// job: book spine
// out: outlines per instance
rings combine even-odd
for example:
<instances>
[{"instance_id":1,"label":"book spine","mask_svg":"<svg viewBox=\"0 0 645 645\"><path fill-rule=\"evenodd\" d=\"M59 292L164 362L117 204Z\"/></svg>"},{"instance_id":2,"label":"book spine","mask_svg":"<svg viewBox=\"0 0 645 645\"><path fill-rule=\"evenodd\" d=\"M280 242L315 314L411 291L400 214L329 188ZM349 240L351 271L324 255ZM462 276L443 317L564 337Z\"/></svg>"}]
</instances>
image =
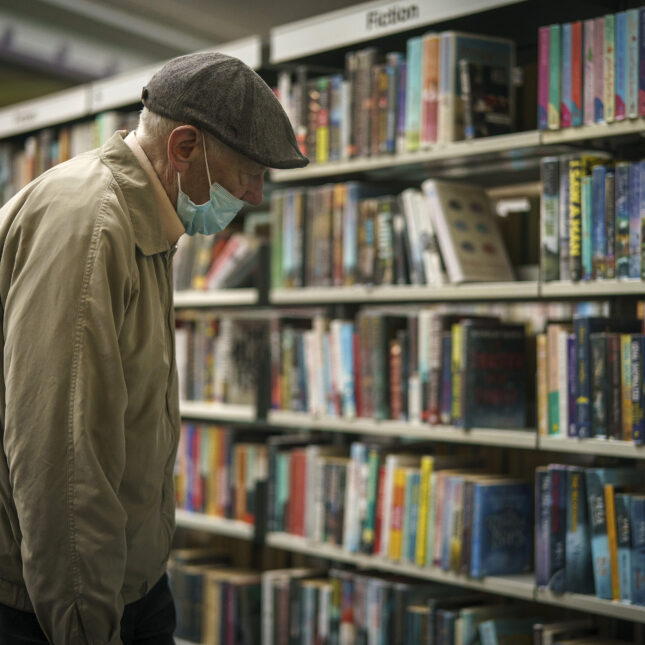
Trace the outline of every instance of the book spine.
<instances>
[{"instance_id":1,"label":"book spine","mask_svg":"<svg viewBox=\"0 0 645 645\"><path fill-rule=\"evenodd\" d=\"M638 112L639 116L645 116L645 7L638 8L639 16L638 39L639 57L638 90Z\"/></svg>"},{"instance_id":2,"label":"book spine","mask_svg":"<svg viewBox=\"0 0 645 645\"><path fill-rule=\"evenodd\" d=\"M541 281L551 281L559 279L559 161L557 157L546 157L541 160L542 197L541 202L541 246L540 261Z\"/></svg>"},{"instance_id":3,"label":"book spine","mask_svg":"<svg viewBox=\"0 0 645 645\"><path fill-rule=\"evenodd\" d=\"M539 435L544 436L548 435L549 431L547 371L548 371L547 348L547 338L545 333L539 333L537 337L537 401L538 431Z\"/></svg>"},{"instance_id":4,"label":"book spine","mask_svg":"<svg viewBox=\"0 0 645 645\"><path fill-rule=\"evenodd\" d=\"M537 468L535 472L535 583L538 587L546 588L549 583L551 564L551 477L549 471L545 468Z\"/></svg>"},{"instance_id":5,"label":"book spine","mask_svg":"<svg viewBox=\"0 0 645 645\"><path fill-rule=\"evenodd\" d=\"M560 126L564 128L572 126L572 34L571 23L566 23L561 26L561 75L560 98Z\"/></svg>"},{"instance_id":6,"label":"book spine","mask_svg":"<svg viewBox=\"0 0 645 645\"><path fill-rule=\"evenodd\" d=\"M563 436L567 436L569 432L569 406L568 393L569 381L568 376L569 368L568 345L568 333L566 329L561 329L558 334L557 343L558 375L558 433Z\"/></svg>"},{"instance_id":7,"label":"book spine","mask_svg":"<svg viewBox=\"0 0 645 645\"><path fill-rule=\"evenodd\" d=\"M369 450L368 455L368 467L365 516L361 526L360 550L364 553L368 554L372 554L374 550L378 497L379 493L380 453L378 449L374 448Z\"/></svg>"},{"instance_id":8,"label":"book spine","mask_svg":"<svg viewBox=\"0 0 645 645\"><path fill-rule=\"evenodd\" d=\"M440 65L439 74L438 132L437 137L439 143L448 143L455 140L455 73L456 69L455 52L455 35L448 32L440 35L439 54Z\"/></svg>"},{"instance_id":9,"label":"book spine","mask_svg":"<svg viewBox=\"0 0 645 645\"><path fill-rule=\"evenodd\" d=\"M590 351L591 363L590 367L591 379L591 436L602 438L607 438L608 377L607 370L607 333L592 333L590 337Z\"/></svg>"},{"instance_id":10,"label":"book spine","mask_svg":"<svg viewBox=\"0 0 645 645\"><path fill-rule=\"evenodd\" d=\"M583 69L582 58L583 54L582 33L582 23L576 20L571 27L571 116L572 126L580 126L583 122L583 88L582 75Z\"/></svg>"},{"instance_id":11,"label":"book spine","mask_svg":"<svg viewBox=\"0 0 645 645\"><path fill-rule=\"evenodd\" d=\"M391 512L391 522L388 528L389 534L388 557L394 561L400 561L402 553L402 541L403 519L405 500L406 478L406 471L402 468L396 468L393 479L392 505Z\"/></svg>"},{"instance_id":12,"label":"book spine","mask_svg":"<svg viewBox=\"0 0 645 645\"><path fill-rule=\"evenodd\" d=\"M437 485L438 477L437 473L433 471L430 477L430 484L429 503L427 527L426 554L425 566L433 566L434 562L434 552L435 538L437 498Z\"/></svg>"},{"instance_id":13,"label":"book spine","mask_svg":"<svg viewBox=\"0 0 645 645\"><path fill-rule=\"evenodd\" d=\"M576 385L577 381L576 374L576 354L575 335L568 332L566 349L567 353L567 400L568 404L567 427L567 436L572 437L576 437Z\"/></svg>"},{"instance_id":14,"label":"book spine","mask_svg":"<svg viewBox=\"0 0 645 645\"><path fill-rule=\"evenodd\" d=\"M582 239L582 279L586 281L591 280L593 271L592 256L592 189L592 178L589 174L582 177L581 186L581 217Z\"/></svg>"},{"instance_id":15,"label":"book spine","mask_svg":"<svg viewBox=\"0 0 645 645\"><path fill-rule=\"evenodd\" d=\"M539 27L538 34L538 129L543 130L548 129L549 82L550 74L549 46L550 30L549 26Z\"/></svg>"},{"instance_id":16,"label":"book spine","mask_svg":"<svg viewBox=\"0 0 645 645\"><path fill-rule=\"evenodd\" d=\"M616 278L629 278L630 252L629 246L630 238L630 213L629 202L630 190L629 179L630 171L629 164L625 162L616 164L615 171L615 238L616 260Z\"/></svg>"},{"instance_id":17,"label":"book spine","mask_svg":"<svg viewBox=\"0 0 645 645\"><path fill-rule=\"evenodd\" d=\"M642 162L630 163L629 170L629 195L628 199L629 207L629 277L633 279L639 279L641 275L641 219L640 206L642 189L640 183Z\"/></svg>"},{"instance_id":18,"label":"book spine","mask_svg":"<svg viewBox=\"0 0 645 645\"><path fill-rule=\"evenodd\" d=\"M615 117L616 121L623 120L626 118L627 92L627 16L626 11L620 11L615 16Z\"/></svg>"},{"instance_id":19,"label":"book spine","mask_svg":"<svg viewBox=\"0 0 645 645\"><path fill-rule=\"evenodd\" d=\"M594 53L594 117L595 123L605 123L605 117L604 69L605 49L605 21L603 17L599 17L594 20L594 40L595 42Z\"/></svg>"},{"instance_id":20,"label":"book spine","mask_svg":"<svg viewBox=\"0 0 645 645\"><path fill-rule=\"evenodd\" d=\"M622 402L621 379L621 339L619 334L608 334L607 343L607 365L608 387L608 413L607 417L608 435L613 438L617 439L621 439L622 435L622 425L621 412Z\"/></svg>"},{"instance_id":21,"label":"book spine","mask_svg":"<svg viewBox=\"0 0 645 645\"><path fill-rule=\"evenodd\" d=\"M606 509L604 491L604 486L601 473L594 469L588 469L586 473L587 501L590 523L591 543L595 589L597 598L612 599L611 581L609 566L609 553L606 518Z\"/></svg>"},{"instance_id":22,"label":"book spine","mask_svg":"<svg viewBox=\"0 0 645 645\"><path fill-rule=\"evenodd\" d=\"M396 53L391 53L387 55L387 64L386 68L387 78L387 114L386 121L387 125L386 146L385 146L387 154L392 154L396 152L397 135L397 119L398 87L401 61L402 59L401 55Z\"/></svg>"},{"instance_id":23,"label":"book spine","mask_svg":"<svg viewBox=\"0 0 645 645\"><path fill-rule=\"evenodd\" d=\"M397 107L396 152L401 153L406 152L406 136L407 102L407 61L403 59L400 63L397 86Z\"/></svg>"},{"instance_id":24,"label":"book spine","mask_svg":"<svg viewBox=\"0 0 645 645\"><path fill-rule=\"evenodd\" d=\"M645 336L638 334L632 335L631 346L631 375L632 429L632 438L635 444L640 445L645 443L645 425L643 399L643 358L642 353L644 340Z\"/></svg>"},{"instance_id":25,"label":"book spine","mask_svg":"<svg viewBox=\"0 0 645 645\"><path fill-rule=\"evenodd\" d=\"M463 420L462 393L462 363L464 359L463 354L463 339L462 326L459 322L452 326L451 357L451 376L452 384L451 389L452 393L451 404L451 418L453 425L458 426L462 424Z\"/></svg>"},{"instance_id":26,"label":"book spine","mask_svg":"<svg viewBox=\"0 0 645 645\"><path fill-rule=\"evenodd\" d=\"M561 80L560 76L561 68L561 31L560 24L550 25L549 46L549 95L548 118L548 129L558 130L560 126L560 94Z\"/></svg>"},{"instance_id":27,"label":"book spine","mask_svg":"<svg viewBox=\"0 0 645 645\"><path fill-rule=\"evenodd\" d=\"M590 405L591 389L590 376L589 319L582 317L574 319L574 331L576 338L576 362L578 366L577 392L576 399L576 422L577 436L580 438L589 438L591 434L591 412Z\"/></svg>"},{"instance_id":28,"label":"book spine","mask_svg":"<svg viewBox=\"0 0 645 645\"><path fill-rule=\"evenodd\" d=\"M622 399L621 414L622 428L621 439L625 441L631 441L633 437L632 422L631 382L631 336L628 334L621 334L620 339L621 354L620 358L621 366L621 389Z\"/></svg>"},{"instance_id":29,"label":"book spine","mask_svg":"<svg viewBox=\"0 0 645 645\"><path fill-rule=\"evenodd\" d=\"M434 34L428 34L424 37L423 50L423 93L422 98L423 104L422 113L421 146L426 147L437 142L438 132L439 74L439 36Z\"/></svg>"},{"instance_id":30,"label":"book spine","mask_svg":"<svg viewBox=\"0 0 645 645\"><path fill-rule=\"evenodd\" d=\"M604 205L605 227L605 241L606 245L605 252L605 278L612 279L616 277L615 231L616 233L615 210L615 171L606 171L605 178L605 188L604 193L605 201Z\"/></svg>"},{"instance_id":31,"label":"book spine","mask_svg":"<svg viewBox=\"0 0 645 645\"><path fill-rule=\"evenodd\" d=\"M592 273L593 279L600 279L605 277L606 252L606 243L605 208L605 178L606 170L605 166L595 166L592 170Z\"/></svg>"},{"instance_id":32,"label":"book spine","mask_svg":"<svg viewBox=\"0 0 645 645\"><path fill-rule=\"evenodd\" d=\"M569 163L569 241L570 263L570 273L572 281L579 281L582 276L582 242L581 209L581 195L582 161L580 158L573 158Z\"/></svg>"},{"instance_id":33,"label":"book spine","mask_svg":"<svg viewBox=\"0 0 645 645\"><path fill-rule=\"evenodd\" d=\"M566 473L567 487L567 498L566 505L567 523L565 553L565 590L572 593L593 593L592 560L589 539L589 530L586 499L584 468L576 466L569 466Z\"/></svg>"},{"instance_id":34,"label":"book spine","mask_svg":"<svg viewBox=\"0 0 645 645\"><path fill-rule=\"evenodd\" d=\"M329 102L329 161L339 161L342 157L342 126L343 112L342 91L343 79L342 75L336 74L330 77Z\"/></svg>"},{"instance_id":35,"label":"book spine","mask_svg":"<svg viewBox=\"0 0 645 645\"><path fill-rule=\"evenodd\" d=\"M604 46L604 61L603 70L604 78L603 89L605 118L605 122L610 123L615 121L615 72L616 58L615 54L616 38L616 20L615 14L606 14L604 18L605 31Z\"/></svg>"},{"instance_id":36,"label":"book spine","mask_svg":"<svg viewBox=\"0 0 645 645\"><path fill-rule=\"evenodd\" d=\"M640 247L641 247L640 253L641 257L641 270L640 275L641 279L645 279L645 188L643 187L641 182L645 181L645 161L641 161L638 163L639 171L639 177L637 181L639 196L639 210L641 225Z\"/></svg>"},{"instance_id":37,"label":"book spine","mask_svg":"<svg viewBox=\"0 0 645 645\"><path fill-rule=\"evenodd\" d=\"M626 87L626 105L627 118L638 118L638 94L639 72L639 13L638 9L632 9L627 11L627 64Z\"/></svg>"},{"instance_id":38,"label":"book spine","mask_svg":"<svg viewBox=\"0 0 645 645\"><path fill-rule=\"evenodd\" d=\"M632 541L631 552L632 567L631 572L631 587L633 596L632 598L634 605L645 605L645 497L641 496L632 496L630 502L631 534Z\"/></svg>"},{"instance_id":39,"label":"book spine","mask_svg":"<svg viewBox=\"0 0 645 645\"><path fill-rule=\"evenodd\" d=\"M419 497L418 524L415 554L415 563L419 566L425 566L426 560L427 535L429 508L430 482L434 462L433 457L427 455L422 457L421 462Z\"/></svg>"},{"instance_id":40,"label":"book spine","mask_svg":"<svg viewBox=\"0 0 645 645\"><path fill-rule=\"evenodd\" d=\"M407 40L407 66L406 89L406 151L411 152L418 150L420 145L421 115L421 103L422 45L422 37L414 37Z\"/></svg>"},{"instance_id":41,"label":"book spine","mask_svg":"<svg viewBox=\"0 0 645 645\"><path fill-rule=\"evenodd\" d=\"M614 498L614 502L616 521L617 547L618 570L620 601L627 603L631 603L633 599L632 587L631 534L630 509L630 495L622 493L615 493Z\"/></svg>"},{"instance_id":42,"label":"book spine","mask_svg":"<svg viewBox=\"0 0 645 645\"><path fill-rule=\"evenodd\" d=\"M559 412L560 406L559 362L558 328L550 325L547 329L547 364L548 368L547 377L548 403L548 433L551 435L557 435L565 431L560 426L560 416Z\"/></svg>"},{"instance_id":43,"label":"book spine","mask_svg":"<svg viewBox=\"0 0 645 645\"><path fill-rule=\"evenodd\" d=\"M607 535L609 551L609 563L611 587L611 599L616 601L620 599L620 587L618 565L618 551L616 525L616 518L614 502L614 486L611 484L605 484L604 489L606 512Z\"/></svg>"},{"instance_id":44,"label":"book spine","mask_svg":"<svg viewBox=\"0 0 645 645\"><path fill-rule=\"evenodd\" d=\"M559 280L571 280L570 236L570 223L569 218L570 212L570 164L574 157L563 156L560 160L559 170L560 174L559 189L559 215L558 219L559 225Z\"/></svg>"},{"instance_id":45,"label":"book spine","mask_svg":"<svg viewBox=\"0 0 645 645\"><path fill-rule=\"evenodd\" d=\"M449 332L444 332L442 339L442 365L441 386L440 419L442 424L450 424L451 418L452 392L451 360L452 350L452 334Z\"/></svg>"},{"instance_id":46,"label":"book spine","mask_svg":"<svg viewBox=\"0 0 645 645\"><path fill-rule=\"evenodd\" d=\"M482 490L480 486L475 485L473 492L472 526L471 531L471 545L470 547L471 559L469 575L474 578L481 578L483 574L482 567L482 556L481 552L482 546L482 533L485 529L484 524Z\"/></svg>"},{"instance_id":47,"label":"book spine","mask_svg":"<svg viewBox=\"0 0 645 645\"><path fill-rule=\"evenodd\" d=\"M589 125L594 123L594 93L595 89L594 84L594 23L593 19L588 19L584 21L584 29L583 38L584 52L583 63L584 67L583 80L583 95L584 99L583 120L585 125Z\"/></svg>"},{"instance_id":48,"label":"book spine","mask_svg":"<svg viewBox=\"0 0 645 645\"><path fill-rule=\"evenodd\" d=\"M550 566L548 588L554 592L564 592L565 574L566 511L566 467L557 465L549 466L551 498L551 505L550 530L551 534L550 545Z\"/></svg>"}]
</instances>

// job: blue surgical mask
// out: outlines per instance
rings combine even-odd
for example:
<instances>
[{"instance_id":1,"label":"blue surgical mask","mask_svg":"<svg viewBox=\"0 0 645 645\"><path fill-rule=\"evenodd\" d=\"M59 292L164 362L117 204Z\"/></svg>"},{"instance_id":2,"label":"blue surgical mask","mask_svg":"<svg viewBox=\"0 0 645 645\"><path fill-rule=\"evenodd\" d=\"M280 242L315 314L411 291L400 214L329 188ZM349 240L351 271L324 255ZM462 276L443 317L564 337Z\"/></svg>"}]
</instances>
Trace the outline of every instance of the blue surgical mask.
<instances>
[{"instance_id":1,"label":"blue surgical mask","mask_svg":"<svg viewBox=\"0 0 645 645\"><path fill-rule=\"evenodd\" d=\"M177 213L188 235L202 234L209 235L217 233L224 229L233 219L245 203L241 200L236 198L218 183L212 183L206 155L205 141L202 134L205 161L210 190L210 200L197 206L181 189L179 174L178 175Z\"/></svg>"}]
</instances>

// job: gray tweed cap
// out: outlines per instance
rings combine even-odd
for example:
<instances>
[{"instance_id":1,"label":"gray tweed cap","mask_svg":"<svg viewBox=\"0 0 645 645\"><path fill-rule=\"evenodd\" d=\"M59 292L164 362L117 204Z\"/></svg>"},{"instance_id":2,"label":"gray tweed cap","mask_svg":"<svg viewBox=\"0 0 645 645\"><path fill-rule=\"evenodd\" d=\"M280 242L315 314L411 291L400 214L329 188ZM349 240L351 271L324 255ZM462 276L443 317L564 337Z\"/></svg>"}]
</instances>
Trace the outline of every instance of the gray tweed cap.
<instances>
[{"instance_id":1,"label":"gray tweed cap","mask_svg":"<svg viewBox=\"0 0 645 645\"><path fill-rule=\"evenodd\" d=\"M310 162L300 151L290 122L274 93L255 71L238 59L216 52L206 52L185 55L172 59L156 73L142 90L142 102L151 111L167 118L204 129L235 150L255 161L270 168L282 169L304 167Z\"/></svg>"}]
</instances>

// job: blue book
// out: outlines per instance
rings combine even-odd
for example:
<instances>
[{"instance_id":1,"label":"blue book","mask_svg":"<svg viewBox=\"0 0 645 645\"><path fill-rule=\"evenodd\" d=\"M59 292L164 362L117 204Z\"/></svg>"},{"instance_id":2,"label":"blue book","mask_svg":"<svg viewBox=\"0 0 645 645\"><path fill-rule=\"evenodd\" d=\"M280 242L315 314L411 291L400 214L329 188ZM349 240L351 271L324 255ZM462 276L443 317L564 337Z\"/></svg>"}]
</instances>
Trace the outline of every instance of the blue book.
<instances>
[{"instance_id":1,"label":"blue book","mask_svg":"<svg viewBox=\"0 0 645 645\"><path fill-rule=\"evenodd\" d=\"M551 508L551 477L547 467L537 467L535 474L535 562L536 584L539 588L547 588L550 576Z\"/></svg>"},{"instance_id":2,"label":"blue book","mask_svg":"<svg viewBox=\"0 0 645 645\"><path fill-rule=\"evenodd\" d=\"M513 480L493 479L474 482L470 556L470 577L479 578L489 575L506 575L530 571L532 562L533 536L532 509L533 495L530 483Z\"/></svg>"},{"instance_id":3,"label":"blue book","mask_svg":"<svg viewBox=\"0 0 645 645\"><path fill-rule=\"evenodd\" d=\"M615 486L635 485L643 482L643 472L635 469L621 468L590 468L585 471L587 494L587 499L591 540L591 546L595 592L598 598L612 600L612 593L609 545L607 532L605 495L604 486L611 483Z\"/></svg>"},{"instance_id":4,"label":"blue book","mask_svg":"<svg viewBox=\"0 0 645 645\"><path fill-rule=\"evenodd\" d=\"M339 161L342 155L341 146L342 146L341 135L343 108L341 97L343 78L343 74L335 74L330 76L329 81L329 94L330 98L329 121L329 135L330 139L329 146L329 161Z\"/></svg>"},{"instance_id":5,"label":"blue book","mask_svg":"<svg viewBox=\"0 0 645 645\"><path fill-rule=\"evenodd\" d=\"M621 11L616 14L615 27L615 120L622 120L626 119L627 89L627 15L626 11Z\"/></svg>"},{"instance_id":6,"label":"blue book","mask_svg":"<svg viewBox=\"0 0 645 645\"><path fill-rule=\"evenodd\" d=\"M645 443L645 416L644 412L645 408L643 392L643 350L645 347L645 335L636 333L631 336L631 368L632 436L634 444L640 445Z\"/></svg>"},{"instance_id":7,"label":"blue book","mask_svg":"<svg viewBox=\"0 0 645 645\"><path fill-rule=\"evenodd\" d=\"M631 546L631 586L632 600L633 604L643 606L645 605L645 495L630 495Z\"/></svg>"},{"instance_id":8,"label":"blue book","mask_svg":"<svg viewBox=\"0 0 645 645\"><path fill-rule=\"evenodd\" d=\"M360 197L360 186L355 182L348 182L346 185L346 197L343 221L342 248L343 266L343 273L346 283L351 284L355 282L357 275L358 227L358 204Z\"/></svg>"},{"instance_id":9,"label":"blue book","mask_svg":"<svg viewBox=\"0 0 645 645\"><path fill-rule=\"evenodd\" d=\"M578 466L568 466L566 472L566 530L565 553L565 577L564 590L573 593L594 594L594 585L588 516L586 489L585 468Z\"/></svg>"},{"instance_id":10,"label":"blue book","mask_svg":"<svg viewBox=\"0 0 645 645\"><path fill-rule=\"evenodd\" d=\"M354 369L353 359L354 353L354 324L351 322L342 322L340 330L341 340L341 374L342 378L340 391L341 393L343 416L347 418L355 418L357 413L355 398Z\"/></svg>"},{"instance_id":11,"label":"blue book","mask_svg":"<svg viewBox=\"0 0 645 645\"><path fill-rule=\"evenodd\" d=\"M401 65L404 61L403 54L396 52L389 52L386 57L386 72L388 80L387 102L388 102L387 114L386 141L386 151L391 154L396 152L398 123L397 122L397 111L398 93L399 77Z\"/></svg>"},{"instance_id":12,"label":"blue book","mask_svg":"<svg viewBox=\"0 0 645 645\"><path fill-rule=\"evenodd\" d=\"M575 334L569 334L567 341L567 359L568 363L567 367L568 405L568 422L567 435L570 437L576 437L577 428L576 423L576 389L577 377L576 351Z\"/></svg>"},{"instance_id":13,"label":"blue book","mask_svg":"<svg viewBox=\"0 0 645 645\"><path fill-rule=\"evenodd\" d=\"M618 162L615 167L615 237L616 259L616 278L628 278L630 267L630 209L629 205L630 191L630 164L626 162Z\"/></svg>"},{"instance_id":14,"label":"blue book","mask_svg":"<svg viewBox=\"0 0 645 645\"><path fill-rule=\"evenodd\" d=\"M576 338L576 362L578 369L576 388L576 419L577 437L582 438L589 438L591 434L591 395L590 334L595 332L612 331L623 333L639 333L643 322L637 319L611 319L603 317L582 316L576 315L574 319L574 331Z\"/></svg>"},{"instance_id":15,"label":"blue book","mask_svg":"<svg viewBox=\"0 0 645 645\"><path fill-rule=\"evenodd\" d=\"M407 44L407 54L406 99L406 150L410 152L418 150L420 145L421 123L422 85L422 37L419 36L408 39Z\"/></svg>"},{"instance_id":16,"label":"blue book","mask_svg":"<svg viewBox=\"0 0 645 645\"><path fill-rule=\"evenodd\" d=\"M606 167L602 165L592 167L592 194L591 215L592 245L592 275L593 279L600 279L605 277L606 267L606 259L605 255L606 243L606 232L604 212L605 208L605 183Z\"/></svg>"},{"instance_id":17,"label":"blue book","mask_svg":"<svg viewBox=\"0 0 645 645\"><path fill-rule=\"evenodd\" d=\"M548 466L550 478L551 503L550 540L550 575L547 587L553 591L562 593L565 589L565 549L567 524L566 491L566 485L567 467L563 465L553 464Z\"/></svg>"},{"instance_id":18,"label":"blue book","mask_svg":"<svg viewBox=\"0 0 645 645\"><path fill-rule=\"evenodd\" d=\"M592 277L592 194L592 176L586 175L581 178L581 215L582 237L582 250L581 254L582 262L582 280L589 281Z\"/></svg>"},{"instance_id":19,"label":"blue book","mask_svg":"<svg viewBox=\"0 0 645 645\"><path fill-rule=\"evenodd\" d=\"M639 68L639 9L632 9L627 11L627 65L626 88L626 105L627 118L634 118L638 117L638 90Z\"/></svg>"},{"instance_id":20,"label":"blue book","mask_svg":"<svg viewBox=\"0 0 645 645\"><path fill-rule=\"evenodd\" d=\"M618 561L620 596L621 602L631 603L633 598L632 589L631 533L630 512L630 495L625 493L615 493L614 499L616 522L617 545Z\"/></svg>"},{"instance_id":21,"label":"blue book","mask_svg":"<svg viewBox=\"0 0 645 645\"><path fill-rule=\"evenodd\" d=\"M629 193L630 228L629 237L629 277L635 279L639 279L641 275L641 218L640 205L642 188L640 184L641 178L641 169L645 167L642 161L630 164Z\"/></svg>"},{"instance_id":22,"label":"blue book","mask_svg":"<svg viewBox=\"0 0 645 645\"><path fill-rule=\"evenodd\" d=\"M572 93L571 39L572 33L572 27L571 23L566 23L561 26L561 35L562 39L561 48L561 84L560 123L561 127L570 127L572 123L573 104Z\"/></svg>"},{"instance_id":23,"label":"blue book","mask_svg":"<svg viewBox=\"0 0 645 645\"><path fill-rule=\"evenodd\" d=\"M411 471L407 473L406 481L404 519L402 538L402 560L406 562L414 563L415 559L416 538L417 532L420 477L420 472L416 471Z\"/></svg>"}]
</instances>

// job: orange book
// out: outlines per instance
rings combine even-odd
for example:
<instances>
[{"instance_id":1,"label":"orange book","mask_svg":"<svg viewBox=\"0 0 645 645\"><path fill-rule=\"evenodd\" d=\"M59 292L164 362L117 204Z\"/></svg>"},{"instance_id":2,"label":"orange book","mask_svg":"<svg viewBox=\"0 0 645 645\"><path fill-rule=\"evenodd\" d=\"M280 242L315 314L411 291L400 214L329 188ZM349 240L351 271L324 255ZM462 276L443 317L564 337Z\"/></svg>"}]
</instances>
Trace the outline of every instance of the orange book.
<instances>
[{"instance_id":1,"label":"orange book","mask_svg":"<svg viewBox=\"0 0 645 645\"><path fill-rule=\"evenodd\" d=\"M614 499L614 486L607 483L604 487L606 511L606 520L609 550L610 571L612 591L612 599L620 601L620 591L618 561L616 522Z\"/></svg>"}]
</instances>

